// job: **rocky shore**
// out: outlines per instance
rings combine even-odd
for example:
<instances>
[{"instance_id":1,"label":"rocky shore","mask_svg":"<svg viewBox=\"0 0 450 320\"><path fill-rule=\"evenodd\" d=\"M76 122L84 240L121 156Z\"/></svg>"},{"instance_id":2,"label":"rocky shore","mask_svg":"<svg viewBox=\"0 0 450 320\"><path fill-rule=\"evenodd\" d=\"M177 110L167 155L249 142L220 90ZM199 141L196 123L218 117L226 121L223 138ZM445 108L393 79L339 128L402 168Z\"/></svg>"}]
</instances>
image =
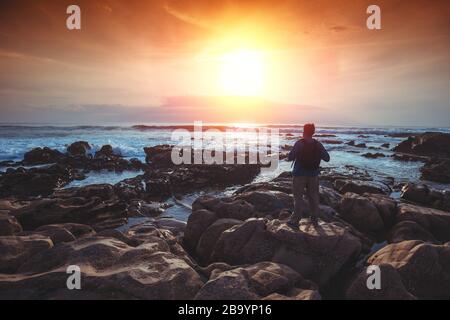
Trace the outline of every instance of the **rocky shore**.
<instances>
[{"instance_id":1,"label":"rocky shore","mask_svg":"<svg viewBox=\"0 0 450 320\"><path fill-rule=\"evenodd\" d=\"M79 141L70 145L65 153L45 147L29 150L21 162L8 163L9 168L0 174L0 299L266 299L301 300L336 299L450 299L450 198L448 190L437 190L424 183L399 184L392 180L378 181L362 169L349 167L345 174L329 168L323 171L320 189L320 219L317 228L307 219L302 221L296 229L285 224L293 209L290 172L285 172L267 182L252 182L259 173L262 165L173 165L170 158L172 147L165 145L145 148L146 162L120 157L108 144L92 155L88 141ZM426 133L407 139L392 149L399 161L423 160L422 179L449 184L450 136L442 133ZM168 206L168 198L179 202L189 192L223 188L235 186L233 194L211 195L207 193L194 200L187 222L160 216ZM119 171L134 170L137 176L115 184L101 184L64 188L70 181L84 179L89 172L99 170ZM367 269L371 265L378 265L381 271L381 290L371 290L366 287ZM81 271L81 290L67 290L68 265L78 265ZM146 217L145 222L131 226L127 223L134 217ZM400 198L392 197L392 191L400 191ZM378 158L376 154L364 154L369 158ZM352 142L355 148L366 147Z\"/></svg>"}]
</instances>

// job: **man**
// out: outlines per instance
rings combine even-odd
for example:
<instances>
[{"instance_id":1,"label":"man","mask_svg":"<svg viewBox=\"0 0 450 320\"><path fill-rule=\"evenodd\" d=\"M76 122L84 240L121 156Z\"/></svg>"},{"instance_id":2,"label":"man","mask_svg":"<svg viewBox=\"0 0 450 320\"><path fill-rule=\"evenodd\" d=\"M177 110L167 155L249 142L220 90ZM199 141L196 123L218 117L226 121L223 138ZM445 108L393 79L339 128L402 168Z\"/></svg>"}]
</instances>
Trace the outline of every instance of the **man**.
<instances>
[{"instance_id":1,"label":"man","mask_svg":"<svg viewBox=\"0 0 450 320\"><path fill-rule=\"evenodd\" d=\"M307 218L305 211L306 206L303 197L306 193L308 199L309 205L311 222L316 226L318 225L319 207L319 183L320 163L322 159L327 162L331 159L328 153L321 143L313 138L315 131L315 124L304 124L303 135L303 139L298 140L295 144L288 157L288 161L294 161L293 176L294 214L292 214L288 224L293 227L298 227L299 220L302 218Z\"/></svg>"}]
</instances>

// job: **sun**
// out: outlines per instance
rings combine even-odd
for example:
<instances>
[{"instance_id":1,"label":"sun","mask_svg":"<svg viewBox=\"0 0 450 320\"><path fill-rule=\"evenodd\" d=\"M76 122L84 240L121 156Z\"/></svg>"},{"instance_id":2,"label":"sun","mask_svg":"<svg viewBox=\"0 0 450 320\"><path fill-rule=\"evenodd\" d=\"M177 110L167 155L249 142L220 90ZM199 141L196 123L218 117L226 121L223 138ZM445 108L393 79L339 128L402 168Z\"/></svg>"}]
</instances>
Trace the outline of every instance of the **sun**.
<instances>
[{"instance_id":1,"label":"sun","mask_svg":"<svg viewBox=\"0 0 450 320\"><path fill-rule=\"evenodd\" d=\"M224 54L222 58L222 72L221 77L223 90L226 95L241 96L259 96L263 93L264 89L265 63L263 54L261 52L248 50L239 50Z\"/></svg>"}]
</instances>

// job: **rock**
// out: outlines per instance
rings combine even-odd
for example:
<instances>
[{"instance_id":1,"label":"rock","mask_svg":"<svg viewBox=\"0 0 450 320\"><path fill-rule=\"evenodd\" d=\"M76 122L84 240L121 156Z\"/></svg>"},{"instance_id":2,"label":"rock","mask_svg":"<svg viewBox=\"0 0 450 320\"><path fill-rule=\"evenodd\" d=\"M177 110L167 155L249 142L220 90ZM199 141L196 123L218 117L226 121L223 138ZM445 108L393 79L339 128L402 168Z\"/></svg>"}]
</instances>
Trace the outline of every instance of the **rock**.
<instances>
[{"instance_id":1,"label":"rock","mask_svg":"<svg viewBox=\"0 0 450 320\"><path fill-rule=\"evenodd\" d=\"M67 151L70 156L79 157L87 157L87 152L92 149L88 142L84 141L77 141L68 146Z\"/></svg>"},{"instance_id":2,"label":"rock","mask_svg":"<svg viewBox=\"0 0 450 320\"><path fill-rule=\"evenodd\" d=\"M145 146L144 151L146 155L146 161L147 163L151 163L157 165L158 167L173 166L173 163L171 159L172 146L168 145L157 145L159 146L150 147L146 147Z\"/></svg>"},{"instance_id":3,"label":"rock","mask_svg":"<svg viewBox=\"0 0 450 320\"><path fill-rule=\"evenodd\" d=\"M340 207L340 215L347 221L359 230L366 233L378 235L384 231L385 227L383 220L380 215L376 206L368 199L353 193L346 193L342 199Z\"/></svg>"},{"instance_id":4,"label":"rock","mask_svg":"<svg viewBox=\"0 0 450 320\"><path fill-rule=\"evenodd\" d=\"M183 195L192 192L206 188L222 188L228 186L239 184L244 184L250 182L260 171L260 165L208 165L182 165L169 168L158 168L146 171L145 174L138 176L134 178L125 180L116 185L117 191L121 194L121 198L147 200L163 200L175 194Z\"/></svg>"},{"instance_id":5,"label":"rock","mask_svg":"<svg viewBox=\"0 0 450 320\"><path fill-rule=\"evenodd\" d=\"M27 165L34 165L45 164L56 163L64 158L64 154L57 150L51 149L47 147L42 148L38 147L31 150L25 153L24 156L23 163Z\"/></svg>"},{"instance_id":6,"label":"rock","mask_svg":"<svg viewBox=\"0 0 450 320\"><path fill-rule=\"evenodd\" d=\"M333 184L334 188L342 194L349 192L359 194L361 195L365 193L384 194L388 195L391 193L391 189L386 185L382 183L373 181L351 180L336 179Z\"/></svg>"},{"instance_id":7,"label":"rock","mask_svg":"<svg viewBox=\"0 0 450 320\"><path fill-rule=\"evenodd\" d=\"M287 295L283 295L278 293L273 293L261 299L263 300L321 300L321 296L319 292L316 290L310 290L294 289L287 293Z\"/></svg>"},{"instance_id":8,"label":"rock","mask_svg":"<svg viewBox=\"0 0 450 320\"><path fill-rule=\"evenodd\" d=\"M368 264L377 265L388 264L395 268L400 275L404 285L409 292L420 299L444 299L450 297L450 245L436 245L425 243L421 241L412 240L388 245L378 251L368 259Z\"/></svg>"},{"instance_id":9,"label":"rock","mask_svg":"<svg viewBox=\"0 0 450 320\"><path fill-rule=\"evenodd\" d=\"M384 143L380 146L383 148L390 148L390 144L388 143Z\"/></svg>"},{"instance_id":10,"label":"rock","mask_svg":"<svg viewBox=\"0 0 450 320\"><path fill-rule=\"evenodd\" d=\"M242 223L242 221L234 219L219 219L213 223L204 231L199 240L196 249L196 254L200 263L208 263L213 250L218 240L222 233L235 225Z\"/></svg>"},{"instance_id":11,"label":"rock","mask_svg":"<svg viewBox=\"0 0 450 320\"><path fill-rule=\"evenodd\" d=\"M410 162L426 161L427 159L422 156L413 155L407 154L402 154L396 153L392 155L392 156L394 160Z\"/></svg>"},{"instance_id":12,"label":"rock","mask_svg":"<svg viewBox=\"0 0 450 320\"><path fill-rule=\"evenodd\" d=\"M359 274L346 291L346 298L352 300L416 300L415 296L408 292L403 283L401 277L395 268L388 264L382 264L378 266L380 271L380 289L368 289L367 283L368 277L372 275L373 271L369 270L369 274L366 268Z\"/></svg>"},{"instance_id":13,"label":"rock","mask_svg":"<svg viewBox=\"0 0 450 320\"><path fill-rule=\"evenodd\" d=\"M361 155L364 157L374 159L382 157L386 157L385 154L381 153L366 153Z\"/></svg>"},{"instance_id":14,"label":"rock","mask_svg":"<svg viewBox=\"0 0 450 320\"><path fill-rule=\"evenodd\" d=\"M450 161L445 159L441 160L433 160L429 161L420 169L421 173L421 179L426 180L443 183L450 183Z\"/></svg>"},{"instance_id":15,"label":"rock","mask_svg":"<svg viewBox=\"0 0 450 320\"><path fill-rule=\"evenodd\" d=\"M314 137L319 138L327 138L338 137L334 134L315 134Z\"/></svg>"},{"instance_id":16,"label":"rock","mask_svg":"<svg viewBox=\"0 0 450 320\"><path fill-rule=\"evenodd\" d=\"M380 194L364 193L363 196L369 200L377 209L380 216L381 217L386 228L389 228L394 225L396 217L397 211L397 202L393 199L388 196Z\"/></svg>"},{"instance_id":17,"label":"rock","mask_svg":"<svg viewBox=\"0 0 450 320\"><path fill-rule=\"evenodd\" d=\"M399 204L396 222L407 221L411 221L415 222L434 236L435 238L444 243L450 241L450 212L443 211L409 204Z\"/></svg>"},{"instance_id":18,"label":"rock","mask_svg":"<svg viewBox=\"0 0 450 320\"><path fill-rule=\"evenodd\" d=\"M260 165L253 165L249 164L239 165L206 165L197 165L177 166L170 174L170 182L172 190L176 193L186 193L187 190L196 190L207 187L209 188L214 187L225 186L239 184L244 184L250 182L260 171Z\"/></svg>"},{"instance_id":19,"label":"rock","mask_svg":"<svg viewBox=\"0 0 450 320\"><path fill-rule=\"evenodd\" d=\"M188 218L187 224L184 236L184 243L190 250L194 251L197 246L199 240L201 236L210 225L215 222L218 218L216 214L208 210L200 209L201 210L196 210L191 213Z\"/></svg>"},{"instance_id":20,"label":"rock","mask_svg":"<svg viewBox=\"0 0 450 320\"><path fill-rule=\"evenodd\" d=\"M175 236L181 236L184 234L187 224L186 222L178 220L171 218L158 218L153 221L153 222L159 229L163 229L171 231Z\"/></svg>"},{"instance_id":21,"label":"rock","mask_svg":"<svg viewBox=\"0 0 450 320\"><path fill-rule=\"evenodd\" d=\"M290 268L284 265L271 262L262 262L246 267L240 267L219 273L215 275L200 289L195 298L197 300L255 300L265 297L269 298L272 293L279 292L292 292L298 285L315 292L315 297L317 296L316 286L312 283L305 280L296 272ZM295 291L298 297L308 298L308 296L305 292L302 296L299 291ZM314 296L314 294L310 294L310 296Z\"/></svg>"},{"instance_id":22,"label":"rock","mask_svg":"<svg viewBox=\"0 0 450 320\"><path fill-rule=\"evenodd\" d=\"M331 144L335 145L342 144L343 142L338 140L326 139L320 139L320 142L324 144Z\"/></svg>"},{"instance_id":23,"label":"rock","mask_svg":"<svg viewBox=\"0 0 450 320\"><path fill-rule=\"evenodd\" d=\"M0 236L9 236L13 235L22 231L22 227L21 226L15 217L10 215L6 213L0 213Z\"/></svg>"},{"instance_id":24,"label":"rock","mask_svg":"<svg viewBox=\"0 0 450 320\"><path fill-rule=\"evenodd\" d=\"M71 144L67 149L67 154L64 154L56 150L53 150L47 147L33 149L25 154L23 164L33 164L56 163L60 165L61 167L69 169L74 168L89 171L93 170L95 171L104 170L120 172L126 170L141 170L146 168L138 159L125 160L119 155L115 155L111 145L104 145L100 150L95 153L95 158L87 152L92 148L87 141L79 141ZM84 178L81 174L78 179Z\"/></svg>"},{"instance_id":25,"label":"rock","mask_svg":"<svg viewBox=\"0 0 450 320\"><path fill-rule=\"evenodd\" d=\"M436 240L434 236L420 225L413 221L402 221L395 225L389 232L387 238L390 243L396 243L408 240L420 240L426 242L434 243L437 244L441 243L437 240Z\"/></svg>"},{"instance_id":26,"label":"rock","mask_svg":"<svg viewBox=\"0 0 450 320\"><path fill-rule=\"evenodd\" d=\"M132 247L116 239L96 236L92 238L82 238L69 243L62 243L33 257L19 269L20 274L13 276L0 275L0 298L5 299L147 299L153 300L168 299L192 299L203 285L199 275L182 259L170 252L169 247L162 248L151 240L136 247ZM78 265L81 271L82 290L66 290L67 277L66 268L70 265Z\"/></svg>"},{"instance_id":27,"label":"rock","mask_svg":"<svg viewBox=\"0 0 450 320\"><path fill-rule=\"evenodd\" d=\"M21 224L24 230L33 230L38 227L49 224L74 223L88 224L98 230L115 227L127 222L126 210L126 204L115 196L113 186L104 184L102 185L91 185L79 188L72 188L61 190L55 193L52 198L43 199L32 201L29 205L11 212L18 220Z\"/></svg>"},{"instance_id":28,"label":"rock","mask_svg":"<svg viewBox=\"0 0 450 320\"><path fill-rule=\"evenodd\" d=\"M86 225L71 223L67 223L65 224L61 224L45 225L38 228L32 233L36 234L40 234L49 237L55 245L59 243L65 242L69 242L73 241L78 238L85 236L91 236L95 234L95 232L90 226Z\"/></svg>"},{"instance_id":29,"label":"rock","mask_svg":"<svg viewBox=\"0 0 450 320\"><path fill-rule=\"evenodd\" d=\"M100 150L95 153L95 158L106 157L112 157L117 155L114 155L113 149L111 145L103 145Z\"/></svg>"},{"instance_id":30,"label":"rock","mask_svg":"<svg viewBox=\"0 0 450 320\"><path fill-rule=\"evenodd\" d=\"M400 197L405 200L422 205L435 208L441 210L450 211L450 195L447 191L443 191L435 190L430 188L425 184L421 184L407 183L402 187Z\"/></svg>"},{"instance_id":31,"label":"rock","mask_svg":"<svg viewBox=\"0 0 450 320\"><path fill-rule=\"evenodd\" d=\"M328 206L331 207L336 210L339 209L340 204L342 196L339 193L332 189L327 187L321 186L319 188L319 199L320 203Z\"/></svg>"},{"instance_id":32,"label":"rock","mask_svg":"<svg viewBox=\"0 0 450 320\"><path fill-rule=\"evenodd\" d=\"M252 183L244 186L238 189L234 194L241 194L253 191L277 191L282 192L288 194L292 194L292 176L287 178L277 178L269 182Z\"/></svg>"},{"instance_id":33,"label":"rock","mask_svg":"<svg viewBox=\"0 0 450 320\"><path fill-rule=\"evenodd\" d=\"M209 196L201 196L195 200L192 206L193 211L198 210L204 209L212 211L217 215L217 218L228 218L232 219L245 220L255 215L255 208L253 205L242 198L240 196L228 198L217 198Z\"/></svg>"},{"instance_id":34,"label":"rock","mask_svg":"<svg viewBox=\"0 0 450 320\"><path fill-rule=\"evenodd\" d=\"M236 268L236 266L231 266L225 263L220 262L216 262L209 265L205 267L199 267L200 272L208 279L214 278L221 273L225 271L231 270Z\"/></svg>"},{"instance_id":35,"label":"rock","mask_svg":"<svg viewBox=\"0 0 450 320\"><path fill-rule=\"evenodd\" d=\"M271 261L288 265L293 269L321 286L326 284L344 265L354 259L361 250L361 242L343 227L333 223L323 223L316 229L309 223L301 224L300 230L294 230L278 220L250 219L243 223L235 226L223 232L216 244L210 261L221 261L232 265L251 264L263 261Z\"/></svg>"},{"instance_id":36,"label":"rock","mask_svg":"<svg viewBox=\"0 0 450 320\"><path fill-rule=\"evenodd\" d=\"M0 237L0 273L10 274L15 273L20 266L36 254L52 247L53 245L52 241L47 237L36 235L29 235L27 236L4 236Z\"/></svg>"},{"instance_id":37,"label":"rock","mask_svg":"<svg viewBox=\"0 0 450 320\"><path fill-rule=\"evenodd\" d=\"M5 174L0 176L0 197L17 196L21 197L38 196L45 196L50 194L57 188L62 187L75 179L80 178L77 172L71 168L68 168L61 165L53 165L48 167L24 169L24 168L11 169Z\"/></svg>"},{"instance_id":38,"label":"rock","mask_svg":"<svg viewBox=\"0 0 450 320\"><path fill-rule=\"evenodd\" d=\"M284 209L288 209L293 210L293 197L285 193L276 191L254 191L241 194L236 196L236 199L240 199L252 204L256 211L266 214L269 214L275 217L279 214L280 210Z\"/></svg>"},{"instance_id":39,"label":"rock","mask_svg":"<svg viewBox=\"0 0 450 320\"><path fill-rule=\"evenodd\" d=\"M128 212L128 216L133 217L140 217L144 216L151 217L157 217L164 213L166 209L170 207L170 205L166 203L156 202L151 202L153 201L148 202L136 200L129 201L127 210Z\"/></svg>"},{"instance_id":40,"label":"rock","mask_svg":"<svg viewBox=\"0 0 450 320\"><path fill-rule=\"evenodd\" d=\"M415 135L414 137L410 137L406 140L402 142L392 150L396 152L409 153L419 155L426 155L444 157L450 157L450 134L446 133L436 132L426 132L426 133Z\"/></svg>"},{"instance_id":41,"label":"rock","mask_svg":"<svg viewBox=\"0 0 450 320\"><path fill-rule=\"evenodd\" d=\"M10 198L8 199L0 199L0 214L8 214L12 211L20 208L25 206L29 204L29 201L21 201L14 198Z\"/></svg>"}]
</instances>

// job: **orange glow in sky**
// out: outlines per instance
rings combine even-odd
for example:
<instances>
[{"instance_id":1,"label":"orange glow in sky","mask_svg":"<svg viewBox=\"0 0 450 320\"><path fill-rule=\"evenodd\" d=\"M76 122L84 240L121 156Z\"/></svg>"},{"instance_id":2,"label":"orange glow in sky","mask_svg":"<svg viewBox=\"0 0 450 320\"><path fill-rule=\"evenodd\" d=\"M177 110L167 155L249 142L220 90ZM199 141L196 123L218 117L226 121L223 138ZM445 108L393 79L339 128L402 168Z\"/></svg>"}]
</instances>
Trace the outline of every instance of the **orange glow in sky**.
<instances>
[{"instance_id":1,"label":"orange glow in sky","mask_svg":"<svg viewBox=\"0 0 450 320\"><path fill-rule=\"evenodd\" d=\"M257 96L264 92L265 74L265 62L263 58L263 54L260 52L248 50L238 50L225 54L222 58L222 73L221 75L224 94L228 95L247 96Z\"/></svg>"}]
</instances>

